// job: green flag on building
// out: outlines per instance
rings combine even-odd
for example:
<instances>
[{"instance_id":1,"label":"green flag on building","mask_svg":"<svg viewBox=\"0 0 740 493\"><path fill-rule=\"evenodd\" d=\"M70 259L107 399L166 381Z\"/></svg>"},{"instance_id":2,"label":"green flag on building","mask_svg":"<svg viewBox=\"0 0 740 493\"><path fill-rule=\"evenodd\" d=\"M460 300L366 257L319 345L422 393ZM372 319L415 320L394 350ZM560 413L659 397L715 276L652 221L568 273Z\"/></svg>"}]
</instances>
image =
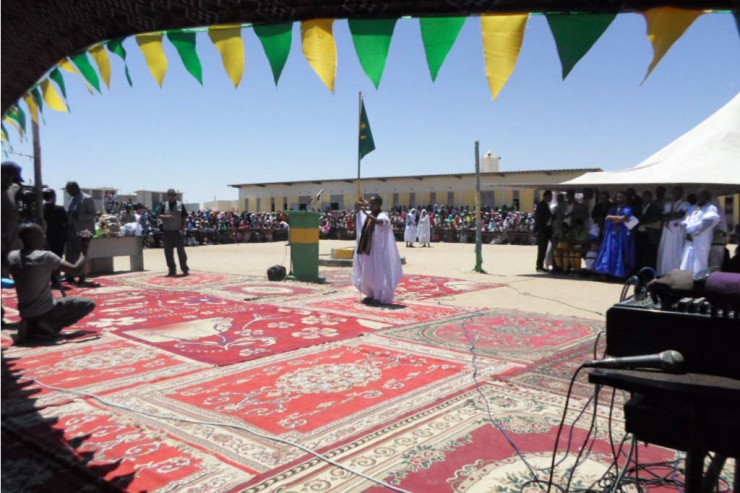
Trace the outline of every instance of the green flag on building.
<instances>
[{"instance_id":1,"label":"green flag on building","mask_svg":"<svg viewBox=\"0 0 740 493\"><path fill-rule=\"evenodd\" d=\"M364 105L363 101L361 105L361 110L359 134L359 154L361 159L367 154L375 150L375 146L369 122Z\"/></svg>"}]
</instances>

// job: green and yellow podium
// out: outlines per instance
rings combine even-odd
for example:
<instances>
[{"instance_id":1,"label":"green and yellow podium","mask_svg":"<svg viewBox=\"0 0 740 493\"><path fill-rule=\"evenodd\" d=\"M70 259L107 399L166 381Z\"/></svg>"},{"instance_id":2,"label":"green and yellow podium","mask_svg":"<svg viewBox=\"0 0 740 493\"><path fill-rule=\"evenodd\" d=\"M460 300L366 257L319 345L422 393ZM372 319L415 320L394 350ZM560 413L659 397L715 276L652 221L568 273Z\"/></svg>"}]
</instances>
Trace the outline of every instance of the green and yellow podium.
<instances>
[{"instance_id":1,"label":"green and yellow podium","mask_svg":"<svg viewBox=\"0 0 740 493\"><path fill-rule=\"evenodd\" d=\"M288 211L290 229L291 261L291 271L288 278L302 281L323 283L326 279L319 277L319 226L321 214L316 212L300 211Z\"/></svg>"}]
</instances>

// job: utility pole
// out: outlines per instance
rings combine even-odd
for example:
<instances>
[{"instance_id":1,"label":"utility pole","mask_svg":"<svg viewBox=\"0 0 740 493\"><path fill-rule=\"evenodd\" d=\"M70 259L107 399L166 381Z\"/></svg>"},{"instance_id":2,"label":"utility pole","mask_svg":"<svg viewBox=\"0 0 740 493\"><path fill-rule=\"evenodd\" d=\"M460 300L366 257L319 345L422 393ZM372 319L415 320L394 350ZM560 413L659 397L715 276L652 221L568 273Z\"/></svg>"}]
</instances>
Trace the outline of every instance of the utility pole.
<instances>
[{"instance_id":1,"label":"utility pole","mask_svg":"<svg viewBox=\"0 0 740 493\"><path fill-rule=\"evenodd\" d=\"M476 179L475 202L475 225L476 229L475 238L476 244L475 248L476 256L476 262L474 270L480 273L485 273L482 267L483 260L482 257L482 242L481 219L481 213L480 209L481 205L480 182L480 164L479 141L475 141L475 169Z\"/></svg>"}]
</instances>

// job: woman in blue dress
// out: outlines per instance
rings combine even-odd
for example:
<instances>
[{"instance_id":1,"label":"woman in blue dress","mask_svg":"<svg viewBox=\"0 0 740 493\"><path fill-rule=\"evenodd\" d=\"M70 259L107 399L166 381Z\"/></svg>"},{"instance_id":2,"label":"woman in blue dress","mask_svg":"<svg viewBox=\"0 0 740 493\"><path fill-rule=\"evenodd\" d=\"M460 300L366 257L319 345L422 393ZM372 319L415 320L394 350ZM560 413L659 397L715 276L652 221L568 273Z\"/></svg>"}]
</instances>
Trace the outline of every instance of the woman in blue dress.
<instances>
[{"instance_id":1,"label":"woman in blue dress","mask_svg":"<svg viewBox=\"0 0 740 493\"><path fill-rule=\"evenodd\" d=\"M631 274L635 266L635 238L630 226L635 220L632 209L626 203L626 198L623 192L618 192L615 197L615 205L608 210L604 225L604 236L596 262L594 270L598 273L618 278L624 278Z\"/></svg>"}]
</instances>

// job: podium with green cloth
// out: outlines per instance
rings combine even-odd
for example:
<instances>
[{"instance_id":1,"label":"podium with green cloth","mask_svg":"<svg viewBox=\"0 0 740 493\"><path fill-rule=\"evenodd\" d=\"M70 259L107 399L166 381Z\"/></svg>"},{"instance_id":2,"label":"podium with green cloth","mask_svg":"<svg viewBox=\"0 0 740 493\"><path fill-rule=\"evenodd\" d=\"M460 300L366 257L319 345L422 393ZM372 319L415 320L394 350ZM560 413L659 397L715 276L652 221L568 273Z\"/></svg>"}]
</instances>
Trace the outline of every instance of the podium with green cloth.
<instances>
[{"instance_id":1,"label":"podium with green cloth","mask_svg":"<svg viewBox=\"0 0 740 493\"><path fill-rule=\"evenodd\" d=\"M319 226L321 214L316 212L302 211L287 211L290 226L291 268L288 278L302 281L324 283L326 278L319 277Z\"/></svg>"}]
</instances>

